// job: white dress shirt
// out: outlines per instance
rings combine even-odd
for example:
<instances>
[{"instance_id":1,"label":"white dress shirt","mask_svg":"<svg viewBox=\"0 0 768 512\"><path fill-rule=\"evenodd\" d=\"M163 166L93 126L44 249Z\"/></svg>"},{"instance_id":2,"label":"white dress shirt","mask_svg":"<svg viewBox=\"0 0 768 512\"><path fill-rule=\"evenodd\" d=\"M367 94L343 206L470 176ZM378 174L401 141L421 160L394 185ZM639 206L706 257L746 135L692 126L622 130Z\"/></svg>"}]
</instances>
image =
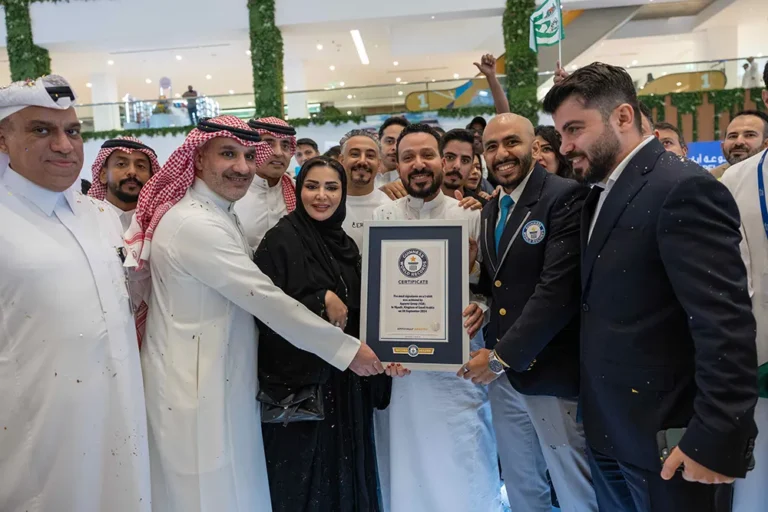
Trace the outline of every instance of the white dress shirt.
<instances>
[{"instance_id":1,"label":"white dress shirt","mask_svg":"<svg viewBox=\"0 0 768 512\"><path fill-rule=\"evenodd\" d=\"M391 200L385 193L375 188L371 193L363 196L347 196L346 205L346 217L342 226L347 235L351 237L357 245L361 254L363 250L363 237L364 233L363 224L364 222L373 220L374 211L380 206L391 202Z\"/></svg>"},{"instance_id":2,"label":"white dress shirt","mask_svg":"<svg viewBox=\"0 0 768 512\"><path fill-rule=\"evenodd\" d=\"M149 512L151 508L148 449L144 393L135 328L126 287L126 277L118 250L123 247L121 224L111 209L101 202L79 193L80 183L61 193L43 189L9 168L0 169L0 325L0 459L0 511L61 512Z\"/></svg>"},{"instance_id":3,"label":"white dress shirt","mask_svg":"<svg viewBox=\"0 0 768 512\"><path fill-rule=\"evenodd\" d=\"M514 210L523 193L532 173L531 170L525 177L517 187L510 193L505 192L503 186L500 190L498 199L499 211L501 211L501 199L506 196L511 196L512 200L514 201L513 205L509 210L507 217L503 219L505 224L506 223ZM498 228L498 223L503 220L499 218L496 225Z\"/></svg>"},{"instance_id":4,"label":"white dress shirt","mask_svg":"<svg viewBox=\"0 0 768 512\"><path fill-rule=\"evenodd\" d=\"M656 138L652 136L650 136L645 139L631 152L622 160L609 176L605 185L599 184L592 185L605 188L600 197L591 221L588 241L591 238L597 219L604 203L618 179L633 158L638 154L640 150L653 140Z\"/></svg>"},{"instance_id":5,"label":"white dress shirt","mask_svg":"<svg viewBox=\"0 0 768 512\"><path fill-rule=\"evenodd\" d=\"M346 370L361 344L283 293L252 262L250 247L238 225L231 203L212 192L199 178L190 190L160 221L152 242L152 288L142 359L147 396L154 509L165 512L246 512L271 510L261 431L257 373L258 335L254 315L298 348L314 353L337 368Z\"/></svg>"},{"instance_id":6,"label":"white dress shirt","mask_svg":"<svg viewBox=\"0 0 768 512\"><path fill-rule=\"evenodd\" d=\"M385 410L374 413L377 458L384 510L398 512L470 510L474 512L501 512L500 485L496 447L486 387L458 378L451 372L416 371L406 378L393 379L390 406ZM430 202L408 196L381 206L374 213L374 220L451 219L469 221L469 236L478 239L480 232L480 212L463 209L456 200L441 193ZM472 351L485 347L481 331L472 341Z\"/></svg>"},{"instance_id":7,"label":"white dress shirt","mask_svg":"<svg viewBox=\"0 0 768 512\"><path fill-rule=\"evenodd\" d=\"M266 179L262 178L256 175L246 195L235 204L235 211L240 219L247 239L251 249L255 251L266 233L284 216L288 213L283 194L282 178L278 181L277 185L270 187Z\"/></svg>"},{"instance_id":8,"label":"white dress shirt","mask_svg":"<svg viewBox=\"0 0 768 512\"><path fill-rule=\"evenodd\" d=\"M385 185L398 180L399 178L399 174L397 170L393 170L382 173L378 173L375 178L375 188L379 189L381 187Z\"/></svg>"}]
</instances>

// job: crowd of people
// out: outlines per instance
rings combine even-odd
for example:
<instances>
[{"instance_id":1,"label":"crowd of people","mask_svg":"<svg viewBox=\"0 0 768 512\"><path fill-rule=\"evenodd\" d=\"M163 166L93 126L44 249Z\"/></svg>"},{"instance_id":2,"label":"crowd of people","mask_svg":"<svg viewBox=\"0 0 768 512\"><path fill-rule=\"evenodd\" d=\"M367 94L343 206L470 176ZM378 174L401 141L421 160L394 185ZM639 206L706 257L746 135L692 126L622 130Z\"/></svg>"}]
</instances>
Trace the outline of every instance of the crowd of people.
<instances>
[{"instance_id":1,"label":"crowd of people","mask_svg":"<svg viewBox=\"0 0 768 512\"><path fill-rule=\"evenodd\" d=\"M567 512L759 511L768 506L768 440L757 431L768 428L768 214L765 195L768 119L762 111L745 111L731 118L722 145L728 167L709 173L685 157L687 146L678 127L650 119L626 70L596 62L569 74L560 69L543 105L555 126L535 126L509 109L489 55L476 65L488 79L498 115L444 133L392 116L375 132L359 129L343 135L334 154L320 155L317 144L277 117L243 121L230 115L201 120L162 167L153 149L132 136L107 140L92 166L92 185L85 196L77 182L83 163L83 143L69 83L54 75L12 84L0 91L0 282L0 511L68 511L500 512L550 512L554 503ZM472 355L457 374L384 364L360 337L364 225L370 221L464 219L469 227L470 300L461 311ZM294 156L301 169L295 177L289 166ZM763 98L768 107L768 67Z\"/></svg>"}]
</instances>

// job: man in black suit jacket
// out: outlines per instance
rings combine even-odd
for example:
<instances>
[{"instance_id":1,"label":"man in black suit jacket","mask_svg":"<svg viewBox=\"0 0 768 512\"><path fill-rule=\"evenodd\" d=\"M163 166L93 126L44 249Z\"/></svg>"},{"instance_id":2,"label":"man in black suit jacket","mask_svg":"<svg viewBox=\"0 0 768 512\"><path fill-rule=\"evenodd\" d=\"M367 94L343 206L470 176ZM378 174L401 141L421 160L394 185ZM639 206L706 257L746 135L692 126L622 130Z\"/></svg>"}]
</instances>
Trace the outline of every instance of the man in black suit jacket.
<instances>
[{"instance_id":1,"label":"man in black suit jacket","mask_svg":"<svg viewBox=\"0 0 768 512\"><path fill-rule=\"evenodd\" d=\"M483 259L479 291L492 299L485 349L477 351L459 374L478 383L488 384L494 426L507 492L513 506L527 512L550 511L552 506L545 476L548 467L562 509L572 511L597 511L597 503L591 480L582 425L576 421L579 378L578 312L580 293L579 276L580 210L588 189L576 182L550 174L533 160L534 128L527 119L511 114L503 114L493 119L486 128L483 139L486 162L503 189L483 210L479 246Z\"/></svg>"},{"instance_id":2,"label":"man in black suit jacket","mask_svg":"<svg viewBox=\"0 0 768 512\"><path fill-rule=\"evenodd\" d=\"M561 150L571 160L576 177L594 185L582 211L581 406L600 509L615 511L715 511L715 487L699 483L727 483L746 474L756 433L753 416L757 396L756 375L755 323L750 309L745 268L739 254L739 214L734 200L725 187L695 164L668 153L656 139L641 137L636 93L630 75L623 69L597 63L580 69L552 89L544 100L545 111L551 113L562 136ZM663 466L660 462L657 432L679 428L687 429Z\"/></svg>"}]
</instances>

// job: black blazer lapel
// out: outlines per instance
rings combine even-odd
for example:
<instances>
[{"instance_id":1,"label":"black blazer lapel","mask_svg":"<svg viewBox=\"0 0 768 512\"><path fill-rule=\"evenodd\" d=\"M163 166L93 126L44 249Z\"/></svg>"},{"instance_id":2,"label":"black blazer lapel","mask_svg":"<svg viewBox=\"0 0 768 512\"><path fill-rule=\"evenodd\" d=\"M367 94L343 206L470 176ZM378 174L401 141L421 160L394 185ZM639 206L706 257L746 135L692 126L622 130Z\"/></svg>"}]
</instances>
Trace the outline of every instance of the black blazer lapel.
<instances>
[{"instance_id":1,"label":"black blazer lapel","mask_svg":"<svg viewBox=\"0 0 768 512\"><path fill-rule=\"evenodd\" d=\"M498 266L498 260L495 243L495 227L499 212L498 200L493 198L486 206L483 210L481 216L482 225L481 226L481 241L482 245L481 250L484 256L487 256L494 274Z\"/></svg>"},{"instance_id":2,"label":"black blazer lapel","mask_svg":"<svg viewBox=\"0 0 768 512\"><path fill-rule=\"evenodd\" d=\"M537 163L533 169L526 185L506 225L499 244L501 249L498 256L498 263L497 268L500 268L513 243L518 239L517 235L522 227L523 222L528 219L532 206L536 204L540 198L542 189L547 176L547 171Z\"/></svg>"},{"instance_id":3,"label":"black blazer lapel","mask_svg":"<svg viewBox=\"0 0 768 512\"><path fill-rule=\"evenodd\" d=\"M635 196L647 182L645 174L652 171L657 159L665 150L659 141L653 140L640 150L628 164L606 197L597 218L591 238L589 235L589 230L591 223L591 218L587 219L585 215L582 216L582 241L589 237L583 253L582 276L582 286L586 287L592 268L599 253L620 217Z\"/></svg>"}]
</instances>

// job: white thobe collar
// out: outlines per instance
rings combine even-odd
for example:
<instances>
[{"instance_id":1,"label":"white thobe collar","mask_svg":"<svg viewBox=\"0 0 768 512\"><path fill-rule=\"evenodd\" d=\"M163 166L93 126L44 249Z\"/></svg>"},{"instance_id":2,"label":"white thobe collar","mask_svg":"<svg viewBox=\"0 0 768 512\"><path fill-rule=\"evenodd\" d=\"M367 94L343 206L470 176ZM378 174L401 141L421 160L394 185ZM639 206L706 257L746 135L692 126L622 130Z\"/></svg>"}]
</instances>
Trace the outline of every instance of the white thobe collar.
<instances>
[{"instance_id":1,"label":"white thobe collar","mask_svg":"<svg viewBox=\"0 0 768 512\"><path fill-rule=\"evenodd\" d=\"M410 195L407 196L406 207L417 212L428 212L437 208L445 202L445 197L441 190L436 197L431 201L425 202L424 199L414 197Z\"/></svg>"},{"instance_id":2,"label":"white thobe collar","mask_svg":"<svg viewBox=\"0 0 768 512\"><path fill-rule=\"evenodd\" d=\"M120 208L109 201L105 200L106 203L113 209L120 219L122 225L125 230L127 230L130 224L132 218L135 212L135 208L127 211Z\"/></svg>"},{"instance_id":3,"label":"white thobe collar","mask_svg":"<svg viewBox=\"0 0 768 512\"><path fill-rule=\"evenodd\" d=\"M57 204L67 205L74 212L72 205L75 200L73 191L71 188L63 192L57 192L46 189L32 182L18 173L8 166L2 177L2 181L10 191L23 197L34 204L47 216L52 216Z\"/></svg>"},{"instance_id":4,"label":"white thobe collar","mask_svg":"<svg viewBox=\"0 0 768 512\"><path fill-rule=\"evenodd\" d=\"M282 176L278 181L278 182L274 187L270 187L270 186L267 180L257 175L255 175L253 180L251 184L251 188L255 190L274 191L278 191L282 192L282 182L283 184Z\"/></svg>"},{"instance_id":5,"label":"white thobe collar","mask_svg":"<svg viewBox=\"0 0 768 512\"><path fill-rule=\"evenodd\" d=\"M225 212L232 213L232 209L235 203L225 199L210 189L202 179L196 177L192 187L193 192L211 201Z\"/></svg>"}]
</instances>

